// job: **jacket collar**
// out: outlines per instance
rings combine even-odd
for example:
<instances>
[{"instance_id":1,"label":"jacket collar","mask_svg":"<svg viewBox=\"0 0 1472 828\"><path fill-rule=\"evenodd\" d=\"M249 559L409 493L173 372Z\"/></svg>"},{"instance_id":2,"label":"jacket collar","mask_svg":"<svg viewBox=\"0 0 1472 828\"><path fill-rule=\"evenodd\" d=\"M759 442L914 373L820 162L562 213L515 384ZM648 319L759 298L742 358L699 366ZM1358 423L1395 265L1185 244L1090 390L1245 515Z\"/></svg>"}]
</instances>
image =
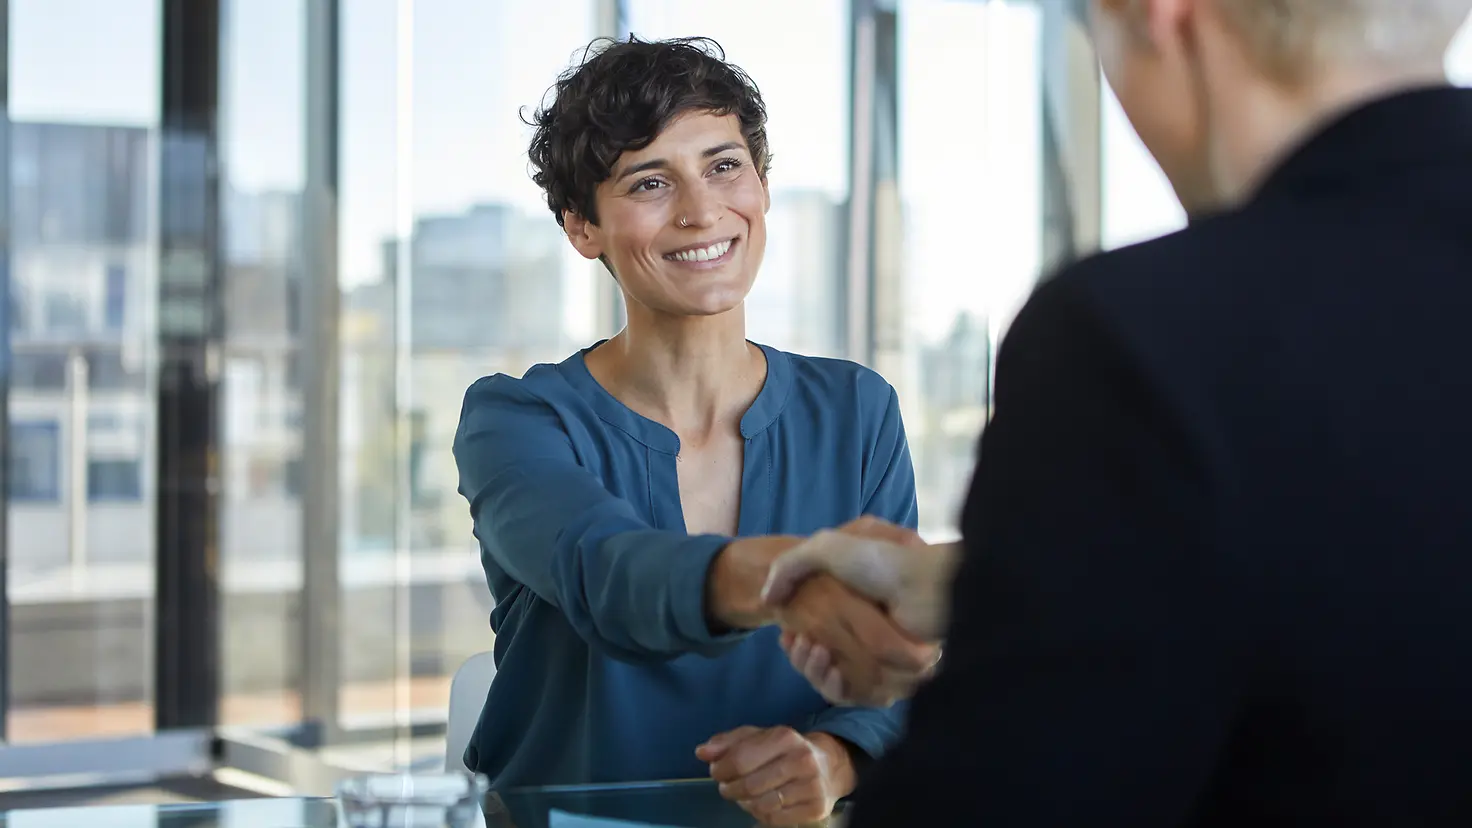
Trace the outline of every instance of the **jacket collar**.
<instances>
[{"instance_id":1,"label":"jacket collar","mask_svg":"<svg viewBox=\"0 0 1472 828\"><path fill-rule=\"evenodd\" d=\"M1437 86L1401 92L1360 105L1336 117L1290 153L1269 175L1249 203L1273 199L1280 196L1333 187L1347 180L1419 166L1440 165L1455 161L1472 164L1472 90L1446 86Z\"/></svg>"}]
</instances>

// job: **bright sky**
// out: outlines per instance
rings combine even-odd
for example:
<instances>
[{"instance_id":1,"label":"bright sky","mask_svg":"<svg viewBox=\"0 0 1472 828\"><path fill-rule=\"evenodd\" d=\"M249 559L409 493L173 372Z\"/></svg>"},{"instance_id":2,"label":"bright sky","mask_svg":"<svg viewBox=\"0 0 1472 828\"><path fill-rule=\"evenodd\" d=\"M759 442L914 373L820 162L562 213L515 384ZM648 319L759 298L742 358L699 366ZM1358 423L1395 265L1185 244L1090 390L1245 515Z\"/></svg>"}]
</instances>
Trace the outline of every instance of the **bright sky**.
<instances>
[{"instance_id":1,"label":"bright sky","mask_svg":"<svg viewBox=\"0 0 1472 828\"><path fill-rule=\"evenodd\" d=\"M960 309L989 314L996 326L1026 294L1039 263L1038 13L1027 4L968 0L899 0L902 16L902 191L907 207L906 267L911 287L908 314L917 330L940 336ZM519 107L531 106L594 33L592 0L421 0L413 5L412 202L418 212L457 212L476 202L499 201L544 210L525 170L526 130L517 119ZM746 0L737 16L725 5L687 0L631 0L631 28L646 36L699 34L715 36L760 85L769 105L775 188L818 189L842 197L847 159L847 0ZM18 119L149 125L158 123L158 0L10 0L11 115ZM245 191L301 186L303 0L227 0L225 161L232 185ZM378 271L378 241L392 234L395 217L397 0L349 0L343 3L343 274L348 281L366 281ZM1111 102L1105 137L1105 239L1111 245L1178 227L1181 214L1164 182ZM1448 59L1454 77L1472 85L1472 35L1469 30ZM801 49L792 46L792 32L805 33Z\"/></svg>"}]
</instances>

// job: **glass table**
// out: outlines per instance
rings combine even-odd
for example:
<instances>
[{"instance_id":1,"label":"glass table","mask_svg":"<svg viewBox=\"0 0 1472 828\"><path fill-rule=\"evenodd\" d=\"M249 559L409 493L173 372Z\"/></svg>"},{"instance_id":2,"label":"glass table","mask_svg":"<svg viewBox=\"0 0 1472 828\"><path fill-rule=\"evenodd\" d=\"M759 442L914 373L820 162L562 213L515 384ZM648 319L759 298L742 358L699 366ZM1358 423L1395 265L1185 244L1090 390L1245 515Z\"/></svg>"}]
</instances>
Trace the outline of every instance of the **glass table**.
<instances>
[{"instance_id":1,"label":"glass table","mask_svg":"<svg viewBox=\"0 0 1472 828\"><path fill-rule=\"evenodd\" d=\"M678 781L605 785L569 786L517 789L491 794L485 806L486 828L549 828L549 814L553 809L569 813L648 823L667 828L752 828L754 820L734 805L722 799L711 780L686 780ZM259 799L212 803L147 806L117 806L0 812L0 828L338 828L334 802L323 799Z\"/></svg>"}]
</instances>

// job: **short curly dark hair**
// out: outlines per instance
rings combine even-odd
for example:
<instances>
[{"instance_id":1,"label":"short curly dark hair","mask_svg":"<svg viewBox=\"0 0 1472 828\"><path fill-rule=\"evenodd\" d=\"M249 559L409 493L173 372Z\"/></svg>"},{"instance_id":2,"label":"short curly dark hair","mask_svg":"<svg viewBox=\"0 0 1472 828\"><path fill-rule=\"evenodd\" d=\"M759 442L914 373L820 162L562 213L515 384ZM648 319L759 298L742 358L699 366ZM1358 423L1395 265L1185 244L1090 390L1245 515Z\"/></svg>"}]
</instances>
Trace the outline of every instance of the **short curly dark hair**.
<instances>
[{"instance_id":1,"label":"short curly dark hair","mask_svg":"<svg viewBox=\"0 0 1472 828\"><path fill-rule=\"evenodd\" d=\"M597 224L596 187L611 176L614 164L623 152L644 149L678 116L694 111L736 116L757 171L765 179L772 159L767 141L765 104L756 85L742 69L726 61L723 48L711 38L699 37L646 41L631 35L627 40L600 38L587 45L582 62L563 73L550 91L551 96L526 123L536 128L528 151L533 181L546 193L547 204L560 226L566 210Z\"/></svg>"}]
</instances>

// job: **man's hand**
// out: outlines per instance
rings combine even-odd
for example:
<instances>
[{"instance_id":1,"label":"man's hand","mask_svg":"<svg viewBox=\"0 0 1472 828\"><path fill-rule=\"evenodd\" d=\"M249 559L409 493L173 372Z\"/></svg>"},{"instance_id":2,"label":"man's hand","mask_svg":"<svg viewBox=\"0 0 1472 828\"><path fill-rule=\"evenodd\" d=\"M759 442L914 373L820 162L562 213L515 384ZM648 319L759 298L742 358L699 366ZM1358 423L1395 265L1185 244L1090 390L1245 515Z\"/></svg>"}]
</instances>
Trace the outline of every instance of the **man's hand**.
<instances>
[{"instance_id":1,"label":"man's hand","mask_svg":"<svg viewBox=\"0 0 1472 828\"><path fill-rule=\"evenodd\" d=\"M851 793L856 783L853 764L846 747L834 737L819 732L805 736L787 726L768 728L743 727L717 735L696 749L697 758L710 764L710 775L718 782L721 796L737 804L767 826L790 826L819 821L829 816L837 800Z\"/></svg>"},{"instance_id":2,"label":"man's hand","mask_svg":"<svg viewBox=\"0 0 1472 828\"><path fill-rule=\"evenodd\" d=\"M928 677L938 659L938 647L917 641L895 626L879 607L824 573L805 579L777 615L784 632L783 645L794 665L827 700L835 704L884 707L910 695L917 684ZM799 640L806 643L799 659L796 645Z\"/></svg>"},{"instance_id":3,"label":"man's hand","mask_svg":"<svg viewBox=\"0 0 1472 828\"><path fill-rule=\"evenodd\" d=\"M920 640L938 640L943 634L949 613L948 590L959 556L959 545L926 545L915 532L866 515L834 531L822 532L778 557L770 566L763 596L769 605L780 607L787 603L800 584L815 573L826 572L883 606L898 625Z\"/></svg>"}]
</instances>

